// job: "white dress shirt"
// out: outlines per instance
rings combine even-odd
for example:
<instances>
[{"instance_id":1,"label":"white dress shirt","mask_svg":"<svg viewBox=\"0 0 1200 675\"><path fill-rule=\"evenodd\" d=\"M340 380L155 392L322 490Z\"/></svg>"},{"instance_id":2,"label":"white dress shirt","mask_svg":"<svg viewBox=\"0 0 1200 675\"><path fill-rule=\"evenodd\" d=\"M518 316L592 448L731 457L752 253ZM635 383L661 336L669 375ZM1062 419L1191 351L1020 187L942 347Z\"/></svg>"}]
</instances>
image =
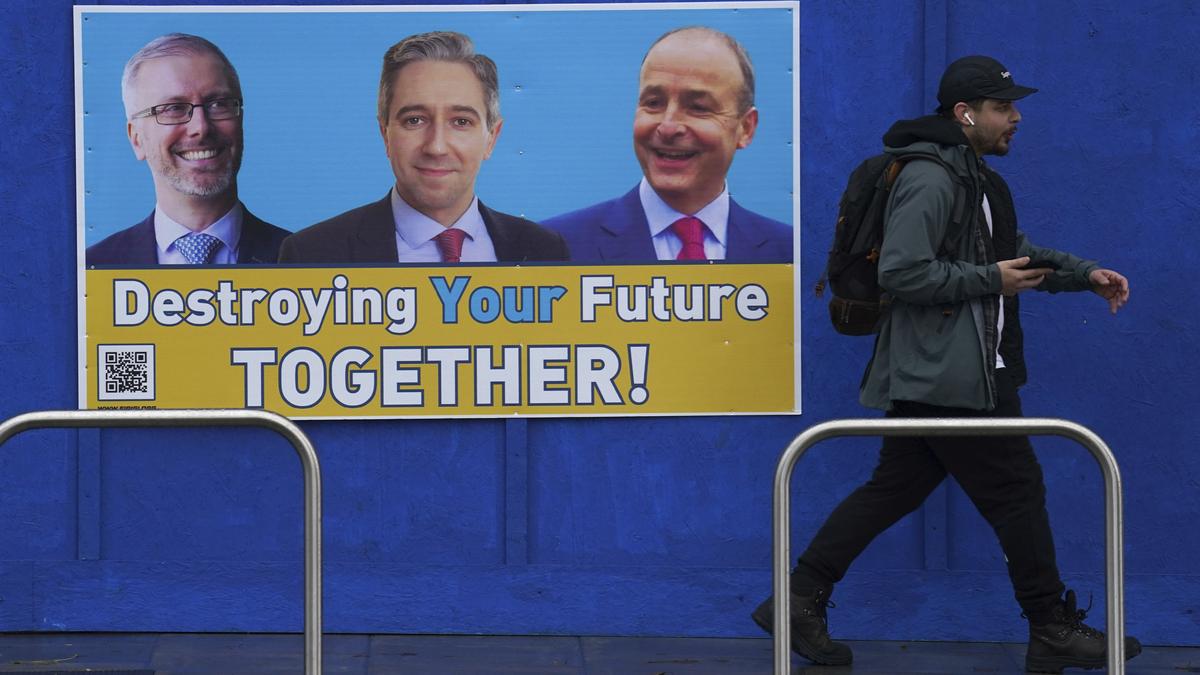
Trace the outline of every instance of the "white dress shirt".
<instances>
[{"instance_id":1,"label":"white dress shirt","mask_svg":"<svg viewBox=\"0 0 1200 675\"><path fill-rule=\"evenodd\" d=\"M726 258L729 205L730 200L727 187L712 201L694 214L683 214L671 207L660 197L643 176L639 188L639 197L647 220L652 241L658 260L676 260L683 247L683 242L671 228L672 224L682 218L693 216L704 222L704 253L708 260L722 260Z\"/></svg>"},{"instance_id":2,"label":"white dress shirt","mask_svg":"<svg viewBox=\"0 0 1200 675\"><path fill-rule=\"evenodd\" d=\"M997 341L996 368L998 369L1006 367L1004 361L999 352L999 347L1005 322L1004 317L1004 309L1005 297L1002 293L999 297L999 305L997 327ZM983 196L982 207L989 233L990 236L993 230L992 215L989 202L986 195Z\"/></svg>"},{"instance_id":3,"label":"white dress shirt","mask_svg":"<svg viewBox=\"0 0 1200 675\"><path fill-rule=\"evenodd\" d=\"M443 225L414 209L401 198L393 186L391 193L391 202L395 225L398 261L404 263L442 263L441 255L434 238L446 229ZM479 209L478 199L474 197L466 212L450 227L464 231L466 235L462 247L460 262L493 262L497 260L493 244Z\"/></svg>"}]
</instances>

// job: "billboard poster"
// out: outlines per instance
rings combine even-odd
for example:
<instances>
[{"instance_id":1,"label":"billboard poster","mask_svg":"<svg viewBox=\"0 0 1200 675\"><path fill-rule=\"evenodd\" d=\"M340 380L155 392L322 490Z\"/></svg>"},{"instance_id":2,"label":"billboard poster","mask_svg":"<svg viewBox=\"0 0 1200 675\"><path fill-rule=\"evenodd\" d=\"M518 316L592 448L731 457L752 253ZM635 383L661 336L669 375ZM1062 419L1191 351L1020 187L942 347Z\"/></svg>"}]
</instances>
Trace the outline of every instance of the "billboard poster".
<instances>
[{"instance_id":1,"label":"billboard poster","mask_svg":"<svg viewBox=\"0 0 1200 675\"><path fill-rule=\"evenodd\" d=\"M75 7L80 408L262 408L297 418L790 413L800 411L798 305L795 296L799 242L798 4L772 1L738 3L360 7Z\"/></svg>"}]
</instances>

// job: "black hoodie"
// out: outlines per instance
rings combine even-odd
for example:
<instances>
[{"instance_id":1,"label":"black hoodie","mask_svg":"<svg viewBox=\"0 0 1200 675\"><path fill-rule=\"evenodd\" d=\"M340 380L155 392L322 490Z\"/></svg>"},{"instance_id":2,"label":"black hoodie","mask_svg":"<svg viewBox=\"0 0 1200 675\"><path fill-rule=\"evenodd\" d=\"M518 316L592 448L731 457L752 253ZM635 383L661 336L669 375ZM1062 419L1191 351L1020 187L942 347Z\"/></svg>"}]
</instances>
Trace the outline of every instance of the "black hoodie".
<instances>
[{"instance_id":1,"label":"black hoodie","mask_svg":"<svg viewBox=\"0 0 1200 675\"><path fill-rule=\"evenodd\" d=\"M896 121L883 137L884 146L895 148L904 147L922 141L932 142L950 146L969 145L969 141L958 124L938 115L929 115L920 118Z\"/></svg>"}]
</instances>

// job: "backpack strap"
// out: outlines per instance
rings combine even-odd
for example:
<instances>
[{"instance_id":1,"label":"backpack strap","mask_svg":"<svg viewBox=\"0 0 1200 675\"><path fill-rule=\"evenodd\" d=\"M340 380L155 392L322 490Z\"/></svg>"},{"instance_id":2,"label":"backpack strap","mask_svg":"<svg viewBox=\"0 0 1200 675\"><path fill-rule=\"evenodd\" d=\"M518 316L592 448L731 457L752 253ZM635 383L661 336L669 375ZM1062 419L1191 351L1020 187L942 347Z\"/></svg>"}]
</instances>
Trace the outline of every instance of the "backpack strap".
<instances>
[{"instance_id":1,"label":"backpack strap","mask_svg":"<svg viewBox=\"0 0 1200 675\"><path fill-rule=\"evenodd\" d=\"M884 186L889 190L892 188L900 173L911 159L922 157L918 155L899 156L889 165L885 172L884 179Z\"/></svg>"},{"instance_id":2,"label":"backpack strap","mask_svg":"<svg viewBox=\"0 0 1200 675\"><path fill-rule=\"evenodd\" d=\"M952 210L951 222L946 236L943 240L943 251L949 258L953 256L960 238L971 231L974 214L973 201L970 197L966 185L960 180L953 179L955 186L954 206Z\"/></svg>"}]
</instances>

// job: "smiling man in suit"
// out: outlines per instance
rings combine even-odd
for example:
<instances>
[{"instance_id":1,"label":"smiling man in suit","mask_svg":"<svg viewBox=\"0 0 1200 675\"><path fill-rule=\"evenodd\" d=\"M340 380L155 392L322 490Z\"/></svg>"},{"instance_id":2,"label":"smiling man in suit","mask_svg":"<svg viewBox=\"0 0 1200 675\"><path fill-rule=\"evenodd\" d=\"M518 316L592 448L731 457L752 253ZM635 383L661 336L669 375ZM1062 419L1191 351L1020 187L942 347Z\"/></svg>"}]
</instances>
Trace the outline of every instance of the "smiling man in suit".
<instances>
[{"instance_id":1,"label":"smiling man in suit","mask_svg":"<svg viewBox=\"0 0 1200 675\"><path fill-rule=\"evenodd\" d=\"M500 213L485 206L475 195L475 181L483 162L490 156L501 130L497 68L490 58L476 53L469 37L452 31L412 35L390 48L384 57L379 90L378 118L380 131L396 181L383 199L349 211L296 233L283 242L280 263L423 263L556 261L568 259L567 249L562 237L528 220Z\"/></svg>"},{"instance_id":2,"label":"smiling man in suit","mask_svg":"<svg viewBox=\"0 0 1200 675\"><path fill-rule=\"evenodd\" d=\"M256 218L239 202L236 178L243 154L242 97L239 78L232 64L216 45L203 38L175 32L155 39L138 51L126 64L122 79L122 95L127 118L127 134L136 158L147 162L155 187L156 203L154 211L142 222L112 235L86 250L86 265L127 266L275 263L282 240L290 233Z\"/></svg>"},{"instance_id":3,"label":"smiling man in suit","mask_svg":"<svg viewBox=\"0 0 1200 675\"><path fill-rule=\"evenodd\" d=\"M564 234L575 262L594 263L700 260L783 263L792 261L792 229L788 225L748 211L731 199L725 179L736 152L751 144L758 122L758 111L754 104L754 71L746 51L733 37L707 27L686 27L665 34L652 45L642 63L633 132L634 151L644 174L641 183L624 196L544 221L547 226Z\"/></svg>"}]
</instances>

